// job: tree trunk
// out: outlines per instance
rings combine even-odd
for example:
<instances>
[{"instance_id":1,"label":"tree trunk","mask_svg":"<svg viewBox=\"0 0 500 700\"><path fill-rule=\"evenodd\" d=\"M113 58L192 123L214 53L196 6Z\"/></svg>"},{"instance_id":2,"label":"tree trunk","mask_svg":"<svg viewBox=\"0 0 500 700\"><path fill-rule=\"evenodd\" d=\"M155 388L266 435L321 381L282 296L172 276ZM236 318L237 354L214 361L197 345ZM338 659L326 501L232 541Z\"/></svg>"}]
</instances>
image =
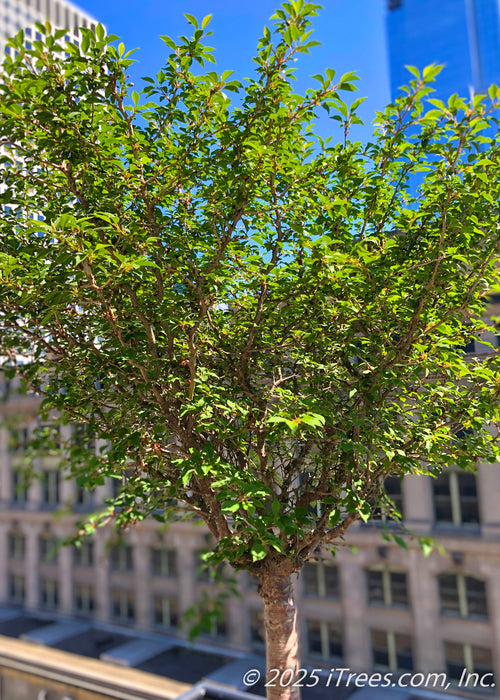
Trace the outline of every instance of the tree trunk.
<instances>
[{"instance_id":1,"label":"tree trunk","mask_svg":"<svg viewBox=\"0 0 500 700\"><path fill-rule=\"evenodd\" d=\"M267 667L266 680L269 685L266 689L266 696L268 700L300 700L301 696L300 688L292 685L297 681L298 659L298 639L296 625L296 609L292 584L290 576L266 575L261 581L260 592L264 605L264 623L266 639L266 663Z\"/></svg>"}]
</instances>

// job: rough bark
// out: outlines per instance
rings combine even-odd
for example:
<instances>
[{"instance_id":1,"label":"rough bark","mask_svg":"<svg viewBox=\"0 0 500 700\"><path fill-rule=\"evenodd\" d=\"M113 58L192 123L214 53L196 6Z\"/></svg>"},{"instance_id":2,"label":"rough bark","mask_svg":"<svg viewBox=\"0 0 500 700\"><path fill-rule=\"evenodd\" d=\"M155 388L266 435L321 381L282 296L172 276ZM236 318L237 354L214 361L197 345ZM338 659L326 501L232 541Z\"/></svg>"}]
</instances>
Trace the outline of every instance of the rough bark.
<instances>
[{"instance_id":1,"label":"rough bark","mask_svg":"<svg viewBox=\"0 0 500 700\"><path fill-rule=\"evenodd\" d=\"M261 581L260 592L264 605L264 623L266 638L266 663L267 667L266 680L270 685L266 688L267 700L300 700L301 696L300 687L292 687L297 678L297 671L299 666L298 653L298 639L296 625L296 609L291 578L289 575L266 575ZM279 674L275 669L279 669Z\"/></svg>"}]
</instances>

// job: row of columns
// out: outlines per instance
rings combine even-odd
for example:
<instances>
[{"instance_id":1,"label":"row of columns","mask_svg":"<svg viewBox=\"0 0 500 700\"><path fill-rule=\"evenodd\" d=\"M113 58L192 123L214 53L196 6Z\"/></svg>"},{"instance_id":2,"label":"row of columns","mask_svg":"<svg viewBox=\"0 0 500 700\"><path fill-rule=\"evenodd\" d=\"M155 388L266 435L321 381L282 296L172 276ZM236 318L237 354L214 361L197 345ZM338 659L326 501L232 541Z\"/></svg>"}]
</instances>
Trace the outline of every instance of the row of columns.
<instances>
[{"instance_id":1,"label":"row of columns","mask_svg":"<svg viewBox=\"0 0 500 700\"><path fill-rule=\"evenodd\" d=\"M339 561L342 587L342 615L346 666L358 671L365 671L371 668L370 628L410 634L413 640L414 667L422 672L445 671L444 641L470 642L475 645L489 648L494 662L496 675L500 678L500 562L497 557L481 558L481 563L463 572L478 576L487 582L489 621L478 621L456 618L446 618L440 615L440 605L436 575L443 568L438 555L425 558L419 550L413 548L400 557L407 575L410 598L410 612L390 608L376 609L367 605L363 562L353 556L350 560Z\"/></svg>"},{"instance_id":2,"label":"row of columns","mask_svg":"<svg viewBox=\"0 0 500 700\"><path fill-rule=\"evenodd\" d=\"M421 535L432 533L434 524L434 514L432 484L432 479L414 475L408 475L403 479L402 488L404 505L405 527ZM500 540L500 510L497 505L500 500L500 464L478 464L478 484L481 531L486 538ZM2 450L0 445L0 502L6 505L11 504L14 485L10 456ZM61 473L60 490L60 505L75 503L77 495L76 479L68 479ZM38 510L42 501L42 483L37 479L33 479L28 489L26 506L26 510ZM112 484L110 479L103 485L97 486L94 492L94 504L101 503L112 494Z\"/></svg>"},{"instance_id":3,"label":"row of columns","mask_svg":"<svg viewBox=\"0 0 500 700\"><path fill-rule=\"evenodd\" d=\"M422 535L432 533L434 522L433 483L432 477L423 477L419 475L406 475L402 482L402 489L405 525L409 530ZM485 537L500 540L500 510L498 506L500 499L500 464L480 463L477 468L477 480L480 516L481 532Z\"/></svg>"},{"instance_id":4,"label":"row of columns","mask_svg":"<svg viewBox=\"0 0 500 700\"><path fill-rule=\"evenodd\" d=\"M353 670L364 671L372 667L370 629L383 629L412 635L413 641L414 665L422 672L442 671L445 667L444 640L468 642L490 648L494 659L500 659L500 560L496 557L481 557L473 573L486 581L488 593L489 623L440 617L436 577L440 565L438 557L424 558L416 548L404 553L404 568L407 572L411 607L409 611L370 607L366 601L365 558L343 551L337 556L342 594L340 601L313 601L305 597L297 585L297 601L303 624L306 617L318 619L319 606L322 620L342 623L344 633L344 664ZM77 580L93 582L96 599L96 618L107 622L111 617L111 589L114 585L134 592L136 625L143 628L151 628L152 599L155 592L175 596L181 613L197 601L200 585L197 581L195 553L203 546L203 535L183 533L169 535L169 545L177 549L177 578L157 580L150 576L150 547L154 545L150 533L132 531L129 538L134 554L134 572L111 572L106 544L110 533L100 530L94 537L95 566L87 573L79 571ZM243 598L229 598L227 609L228 642L236 648L245 649L249 644L249 609L261 605L257 593L244 588L245 584L241 581ZM22 523L26 541L24 573L26 586L26 607L34 609L38 608L40 567L38 560L38 540L43 528L37 523ZM58 556L56 577L59 583L59 613L73 614L73 583L75 576L71 548L61 548ZM7 537L11 525L4 521L0 526L0 571L8 571ZM7 600L7 577L0 578L0 599ZM53 531L56 536L67 535L54 526ZM500 678L500 667L495 671Z\"/></svg>"}]
</instances>

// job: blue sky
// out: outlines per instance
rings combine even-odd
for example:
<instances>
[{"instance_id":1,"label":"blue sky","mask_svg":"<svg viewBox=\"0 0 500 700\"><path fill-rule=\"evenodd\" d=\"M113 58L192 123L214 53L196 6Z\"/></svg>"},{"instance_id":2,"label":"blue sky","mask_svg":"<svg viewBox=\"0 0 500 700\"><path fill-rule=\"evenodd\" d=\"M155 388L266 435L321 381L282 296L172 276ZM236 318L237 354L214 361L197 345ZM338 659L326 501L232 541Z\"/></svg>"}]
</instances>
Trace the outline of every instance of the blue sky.
<instances>
[{"instance_id":1,"label":"blue sky","mask_svg":"<svg viewBox=\"0 0 500 700\"><path fill-rule=\"evenodd\" d=\"M138 47L135 57L140 62L131 68L131 78L140 86L140 76L155 74L162 66L166 55L166 48L157 36L166 34L173 37L190 32L190 27L184 17L186 12L200 18L212 13L210 45L216 47L217 71L235 70L235 78L242 79L252 74L252 59L257 41L267 20L280 3L276 0L143 0L80 0L79 5L106 25L109 32L120 36L128 49ZM385 40L385 12L386 0L323 0L324 8L315 20L315 39L323 44L311 50L311 55L302 57L298 65L298 89L304 89L316 81L307 82L307 76L332 68L339 74L355 70L360 77L358 96L368 97L359 113L367 125L356 133L357 138L368 139L375 110L380 108L390 100ZM325 136L333 127L325 118L319 131Z\"/></svg>"}]
</instances>

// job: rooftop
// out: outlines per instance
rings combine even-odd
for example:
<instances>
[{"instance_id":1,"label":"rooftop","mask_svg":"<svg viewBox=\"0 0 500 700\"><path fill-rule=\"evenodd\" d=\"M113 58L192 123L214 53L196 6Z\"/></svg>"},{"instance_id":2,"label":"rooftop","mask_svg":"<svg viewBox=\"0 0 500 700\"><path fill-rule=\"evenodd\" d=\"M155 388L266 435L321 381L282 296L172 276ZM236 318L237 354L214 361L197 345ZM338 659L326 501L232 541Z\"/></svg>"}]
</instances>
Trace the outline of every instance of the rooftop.
<instances>
[{"instance_id":1,"label":"rooftop","mask_svg":"<svg viewBox=\"0 0 500 700\"><path fill-rule=\"evenodd\" d=\"M265 695L264 679L266 662L262 656L246 655L217 647L200 644L191 645L173 636L144 634L110 625L106 625L41 613L27 613L12 606L0 606L0 678L8 700L18 700L16 689L9 691L9 683L31 684L32 691L52 690L55 683L71 694L71 688L93 690L92 698L128 700L257 700ZM353 683L335 682L338 677L327 669L319 673L319 682L313 687L302 687L303 700L323 700L326 692L334 700L387 700L388 695L395 700L451 700L459 696L421 690L391 687L358 687ZM250 669L255 669L261 680L250 688L244 687L243 676Z\"/></svg>"}]
</instances>

